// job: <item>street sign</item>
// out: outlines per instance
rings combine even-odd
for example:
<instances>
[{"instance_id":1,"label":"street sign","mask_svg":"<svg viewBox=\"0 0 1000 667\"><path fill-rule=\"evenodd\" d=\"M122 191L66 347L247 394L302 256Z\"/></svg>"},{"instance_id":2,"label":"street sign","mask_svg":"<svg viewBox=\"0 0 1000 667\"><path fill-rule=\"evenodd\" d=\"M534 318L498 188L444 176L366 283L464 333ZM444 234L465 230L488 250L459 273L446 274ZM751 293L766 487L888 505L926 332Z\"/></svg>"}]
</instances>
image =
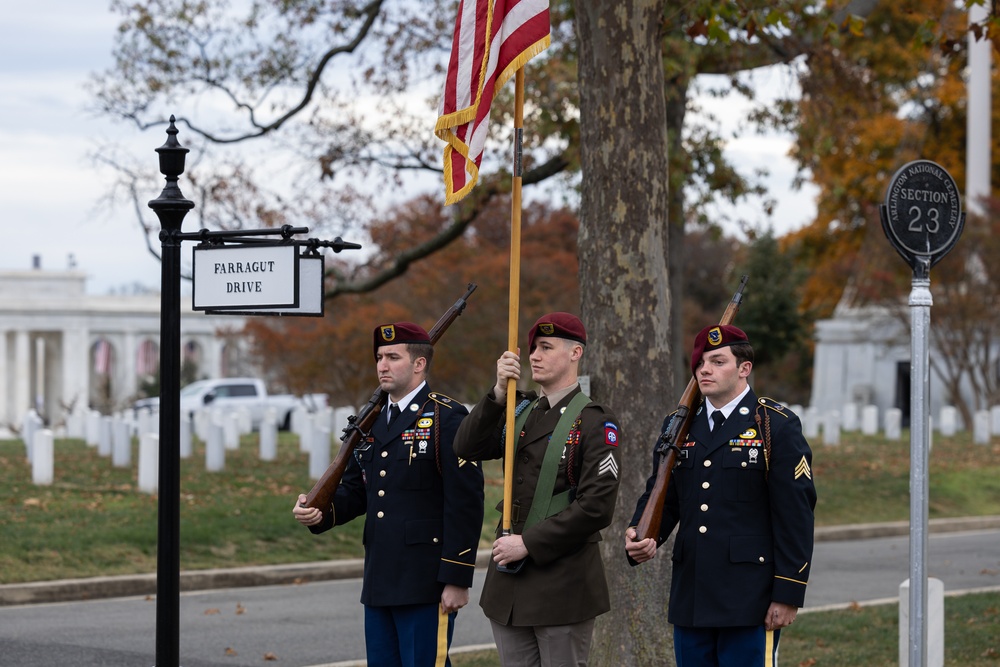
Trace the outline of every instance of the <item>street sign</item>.
<instances>
[{"instance_id":1,"label":"street sign","mask_svg":"<svg viewBox=\"0 0 1000 667\"><path fill-rule=\"evenodd\" d=\"M908 604L908 655L910 665L926 665L928 603L927 598L928 579L926 573L928 512L928 478L930 439L929 392L930 365L929 358L930 310L933 300L930 290L930 268L954 247L963 229L965 220L956 183L945 169L930 160L916 160L903 165L891 179L880 213L883 229L891 244L913 270L909 305L911 309L911 382L910 393L911 415L910 444L910 598Z\"/></svg>"},{"instance_id":2,"label":"street sign","mask_svg":"<svg viewBox=\"0 0 1000 667\"><path fill-rule=\"evenodd\" d=\"M316 255L299 255L299 307L289 308L282 307L253 310L219 310L207 309L205 314L232 315L279 316L301 316L322 317L324 313L325 296L324 287L324 256Z\"/></svg>"},{"instance_id":3,"label":"street sign","mask_svg":"<svg viewBox=\"0 0 1000 667\"><path fill-rule=\"evenodd\" d=\"M295 308L299 306L299 260L297 247L292 244L255 244L247 245L213 246L195 247L193 253L193 310L229 311L253 309Z\"/></svg>"},{"instance_id":4,"label":"street sign","mask_svg":"<svg viewBox=\"0 0 1000 667\"><path fill-rule=\"evenodd\" d=\"M965 215L961 210L960 196L954 180L945 169L930 160L916 160L906 164L898 170L889 183L885 203L880 209L883 229L891 244L915 272L929 269L954 247L964 227Z\"/></svg>"}]
</instances>

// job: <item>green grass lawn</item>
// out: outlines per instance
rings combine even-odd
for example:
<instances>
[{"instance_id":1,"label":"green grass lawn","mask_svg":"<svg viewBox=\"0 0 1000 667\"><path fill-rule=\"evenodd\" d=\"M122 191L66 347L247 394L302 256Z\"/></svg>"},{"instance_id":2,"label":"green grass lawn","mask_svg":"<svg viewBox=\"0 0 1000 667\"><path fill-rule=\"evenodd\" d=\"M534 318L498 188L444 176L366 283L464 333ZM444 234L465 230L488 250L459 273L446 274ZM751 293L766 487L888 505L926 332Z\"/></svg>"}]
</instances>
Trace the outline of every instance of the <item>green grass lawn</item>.
<instances>
[{"instance_id":1,"label":"green grass lawn","mask_svg":"<svg viewBox=\"0 0 1000 667\"><path fill-rule=\"evenodd\" d=\"M898 667L898 605L879 605L834 611L800 613L792 627L782 632L778 663L784 667ZM980 593L945 597L945 667L997 667L1000 663L1000 593ZM499 667L500 663L495 650L485 650L451 656L453 667Z\"/></svg>"},{"instance_id":2,"label":"green grass lawn","mask_svg":"<svg viewBox=\"0 0 1000 667\"><path fill-rule=\"evenodd\" d=\"M137 444L129 468L118 469L81 440L58 440L55 447L55 483L50 486L35 486L21 441L9 440L0 442L0 583L152 572L156 570L157 497L138 492L136 480ZM307 455L299 450L296 436L282 432L275 462L258 461L256 434L243 437L239 450L227 450L225 472L205 472L203 445L196 440L192 457L181 462L180 535L180 565L183 570L362 557L359 520L317 538L293 521L290 511L298 493L310 490ZM844 435L838 447L815 446L813 469L818 491L817 524L824 525L897 520L908 518L909 451L908 434L893 443L880 438ZM1000 444L973 445L967 433L950 440L936 439L930 457L930 517L1000 515ZM502 496L501 467L496 461L483 464L487 480L482 546L490 545L498 514L493 509Z\"/></svg>"}]
</instances>

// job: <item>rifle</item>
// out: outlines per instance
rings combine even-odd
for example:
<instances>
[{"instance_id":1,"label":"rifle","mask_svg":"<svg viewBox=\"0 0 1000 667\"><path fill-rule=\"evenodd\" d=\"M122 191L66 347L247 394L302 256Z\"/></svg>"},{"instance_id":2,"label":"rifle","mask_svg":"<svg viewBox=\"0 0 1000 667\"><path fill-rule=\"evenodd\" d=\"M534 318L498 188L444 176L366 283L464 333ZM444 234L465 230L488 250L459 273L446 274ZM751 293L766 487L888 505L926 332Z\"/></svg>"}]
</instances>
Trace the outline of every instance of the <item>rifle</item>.
<instances>
[{"instance_id":1,"label":"rifle","mask_svg":"<svg viewBox=\"0 0 1000 667\"><path fill-rule=\"evenodd\" d=\"M353 415L348 418L348 426L343 429L342 444L340 450L335 458L307 495L305 506L319 509L327 517L331 508L333 495L360 440L368 435L388 396L379 386L357 416ZM478 286L474 283L469 283L465 294L455 302L437 322L429 333L430 343L434 345L465 308L467 300Z\"/></svg>"},{"instance_id":2,"label":"rifle","mask_svg":"<svg viewBox=\"0 0 1000 667\"><path fill-rule=\"evenodd\" d=\"M651 490L636 530L638 542L649 537L657 540L663 513L663 507L671 474L676 462L680 444L686 437L693 417L692 410L700 400L701 394L696 377L692 376L680 400L665 429L658 439L656 450L659 457L656 480ZM749 277L744 274L735 293L718 324L727 325L732 323L742 300L742 294Z\"/></svg>"}]
</instances>

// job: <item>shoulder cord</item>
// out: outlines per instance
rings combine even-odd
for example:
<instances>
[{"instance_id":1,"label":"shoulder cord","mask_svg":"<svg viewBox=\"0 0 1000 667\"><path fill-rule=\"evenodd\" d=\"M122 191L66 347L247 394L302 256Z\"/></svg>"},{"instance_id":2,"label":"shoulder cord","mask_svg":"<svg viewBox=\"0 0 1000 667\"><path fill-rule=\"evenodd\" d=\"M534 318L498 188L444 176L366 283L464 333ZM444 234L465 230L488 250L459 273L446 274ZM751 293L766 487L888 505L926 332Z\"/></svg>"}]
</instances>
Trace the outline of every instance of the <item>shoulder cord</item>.
<instances>
[{"instance_id":1,"label":"shoulder cord","mask_svg":"<svg viewBox=\"0 0 1000 667\"><path fill-rule=\"evenodd\" d=\"M363 466L360 454L361 453L358 448L355 448L352 453L355 460L361 472L363 486L367 487L367 478L364 466Z\"/></svg>"},{"instance_id":2,"label":"shoulder cord","mask_svg":"<svg viewBox=\"0 0 1000 667\"><path fill-rule=\"evenodd\" d=\"M763 425L759 410L755 412L755 420L759 429L762 433L764 441L765 475L766 478L769 473L769 462L771 451L771 439L770 416L766 409L764 409Z\"/></svg>"},{"instance_id":3,"label":"shoulder cord","mask_svg":"<svg viewBox=\"0 0 1000 667\"><path fill-rule=\"evenodd\" d=\"M577 417L570 430L567 440L567 458L566 471L569 483L571 487L576 488L578 485L576 477L576 457L581 438L580 428L582 419L582 415Z\"/></svg>"},{"instance_id":4,"label":"shoulder cord","mask_svg":"<svg viewBox=\"0 0 1000 667\"><path fill-rule=\"evenodd\" d=\"M441 437L440 433L441 429L440 420L440 409L439 404L435 402L434 410L435 440L435 459L436 465L439 475L443 475L440 455Z\"/></svg>"},{"instance_id":5,"label":"shoulder cord","mask_svg":"<svg viewBox=\"0 0 1000 667\"><path fill-rule=\"evenodd\" d=\"M532 404L531 400L524 398L515 407L515 418L521 415L528 406ZM506 423L505 420L501 422L500 430L500 441L503 442L506 440Z\"/></svg>"}]
</instances>

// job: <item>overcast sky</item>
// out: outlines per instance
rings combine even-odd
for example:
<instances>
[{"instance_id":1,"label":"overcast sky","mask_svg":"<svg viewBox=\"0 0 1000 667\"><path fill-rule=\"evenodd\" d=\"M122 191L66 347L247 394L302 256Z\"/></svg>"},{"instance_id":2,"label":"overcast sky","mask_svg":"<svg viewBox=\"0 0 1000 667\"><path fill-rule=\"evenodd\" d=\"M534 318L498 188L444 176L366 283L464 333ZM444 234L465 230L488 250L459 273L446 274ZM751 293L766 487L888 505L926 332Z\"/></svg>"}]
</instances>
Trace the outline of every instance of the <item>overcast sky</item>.
<instances>
[{"instance_id":1,"label":"overcast sky","mask_svg":"<svg viewBox=\"0 0 1000 667\"><path fill-rule=\"evenodd\" d=\"M101 143L116 137L138 134L94 117L85 110L89 99L83 87L89 73L108 67L116 22L105 0L48 0L38 3L9 3L0 24L0 210L4 221L0 246L0 270L27 270L33 267L33 256L39 256L43 269L66 269L72 255L78 268L89 274L88 292L102 294L135 282L158 288L159 264L147 252L136 224L125 210L112 211L97 208L111 173L97 167L88 157ZM155 144L148 147L151 164L156 165Z\"/></svg>"},{"instance_id":2,"label":"overcast sky","mask_svg":"<svg viewBox=\"0 0 1000 667\"><path fill-rule=\"evenodd\" d=\"M0 27L0 214L4 222L0 238L0 270L28 270L37 254L44 269L66 269L72 256L77 268L88 274L87 292L101 295L137 283L159 289L160 264L149 254L130 210L97 207L111 180L111 171L96 166L88 156L104 142L128 137L128 147L140 160L147 153L151 166L156 166L155 148L163 143L151 133L140 135L132 128L97 119L86 110L90 98L83 87L90 74L108 68L117 20L108 10L108 0L49 0L37 3L7 3ZM780 203L774 219L778 234L800 227L813 216L812 191L801 193L788 192L794 169L784 156L788 143L772 138L751 137L730 145L729 154L743 170L766 165L772 170L771 182ZM150 199L158 194L162 181L152 187Z\"/></svg>"}]
</instances>

